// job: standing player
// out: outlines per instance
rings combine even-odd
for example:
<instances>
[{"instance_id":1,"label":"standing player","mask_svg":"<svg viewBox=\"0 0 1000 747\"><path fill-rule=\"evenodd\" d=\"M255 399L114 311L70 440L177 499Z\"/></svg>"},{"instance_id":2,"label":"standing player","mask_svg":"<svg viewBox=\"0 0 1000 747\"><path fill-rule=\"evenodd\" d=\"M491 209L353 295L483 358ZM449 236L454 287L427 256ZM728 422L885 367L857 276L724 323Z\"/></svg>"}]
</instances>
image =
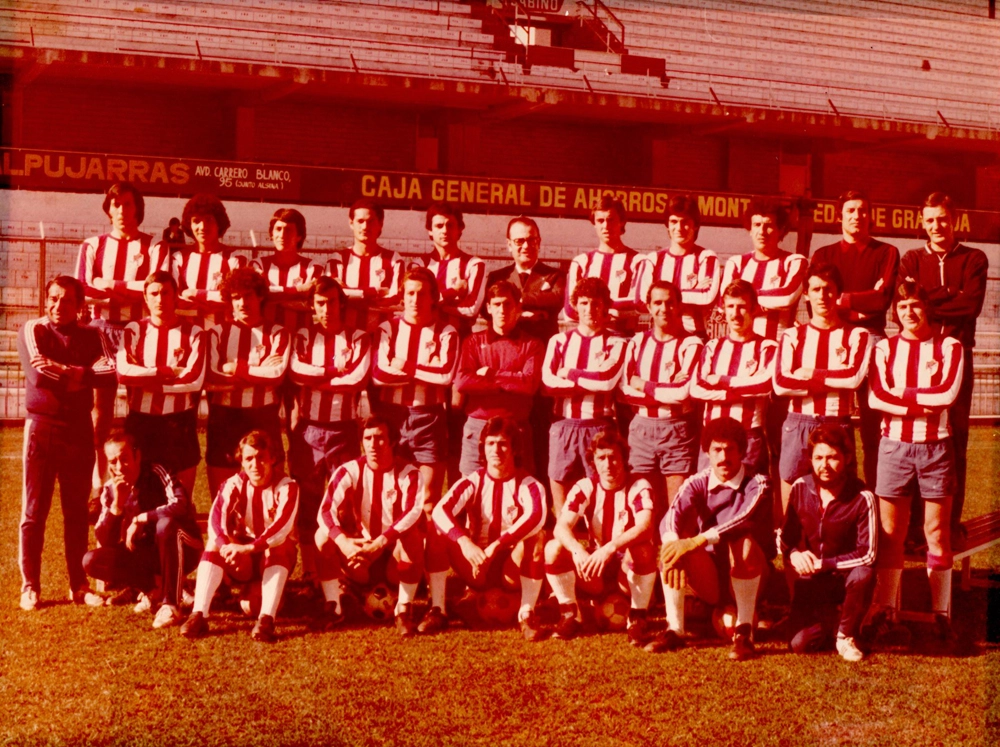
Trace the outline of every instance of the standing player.
<instances>
[{"instance_id":1,"label":"standing player","mask_svg":"<svg viewBox=\"0 0 1000 747\"><path fill-rule=\"evenodd\" d=\"M490 318L490 325L486 330L475 333L463 342L455 383L456 389L467 399L466 406L467 419L464 427L459 468L465 476L483 467L480 433L490 418L499 417L511 419L520 432L525 467L531 472L534 462L531 445L534 441L528 421L534 398L541 383L541 369L546 347L541 341L525 333L519 324L521 313L520 292L509 281L500 281L487 290L485 308Z\"/></svg>"},{"instance_id":2,"label":"standing player","mask_svg":"<svg viewBox=\"0 0 1000 747\"><path fill-rule=\"evenodd\" d=\"M298 386L298 421L289 439L289 471L300 487L299 532L304 574L309 577L317 571L314 538L317 527L317 514L329 478L338 466L357 456L359 439L357 423L359 394L368 378L371 362L371 342L364 332L344 326L348 301L336 280L323 275L311 285L310 294L314 324L297 330L290 365L290 379Z\"/></svg>"},{"instance_id":3,"label":"standing player","mask_svg":"<svg viewBox=\"0 0 1000 747\"><path fill-rule=\"evenodd\" d=\"M765 415L770 394L778 344L756 334L753 329L754 318L759 311L756 292L750 283L742 279L731 282L723 292L722 303L728 330L727 337L710 340L705 346L690 389L691 397L706 402L704 424L722 417L733 418L742 424L747 433L748 445L743 464L751 473L769 474L768 450L764 433ZM708 467L707 455L702 452L698 469Z\"/></svg>"},{"instance_id":4,"label":"standing player","mask_svg":"<svg viewBox=\"0 0 1000 747\"><path fill-rule=\"evenodd\" d=\"M656 553L652 540L653 510L653 489L644 477L630 481L626 469L628 448L616 430L608 429L596 434L587 448L588 461L597 478L584 477L574 485L558 518L553 538L545 547L546 577L559 604L560 618L553 636L564 641L576 637L580 628L580 615L575 592L578 580L590 592L599 594L609 586L616 586L620 569L624 569L630 592L631 602L627 631L631 645L641 646L646 643L648 609L654 588L656 572ZM584 543L579 540L574 529L580 517L586 521L588 532Z\"/></svg>"},{"instance_id":5,"label":"standing player","mask_svg":"<svg viewBox=\"0 0 1000 747\"><path fill-rule=\"evenodd\" d=\"M320 552L320 578L325 599L324 619L329 629L343 622L341 579L345 576L360 583L372 583L370 568L380 557L391 557L396 561L399 577L399 597L394 613L398 632L404 637L412 637L417 630L412 605L424 568L423 536L420 523L422 508L422 482L419 470L412 465L395 459L388 424L379 418L369 417L361 423L363 456L345 462L334 471L319 511L315 542Z\"/></svg>"},{"instance_id":6,"label":"standing player","mask_svg":"<svg viewBox=\"0 0 1000 747\"><path fill-rule=\"evenodd\" d=\"M251 430L262 430L271 437L272 456L277 459L279 474L283 465L278 390L289 364L291 343L288 332L278 325L265 321L262 312L268 289L266 281L251 268L241 268L228 275L220 289L220 295L231 309L231 320L212 328L209 333L209 365L205 385L209 392L206 459L210 493L215 496L222 482L237 471L231 459L241 438Z\"/></svg>"},{"instance_id":7,"label":"standing player","mask_svg":"<svg viewBox=\"0 0 1000 747\"><path fill-rule=\"evenodd\" d=\"M450 566L469 587L477 591L499 587L514 589L520 587L521 597L518 619L523 636L529 641L538 641L540 629L534 610L543 582L542 546L537 546L546 517L546 499L544 487L516 463L520 454L520 429L513 420L494 416L485 424L479 435L481 458L485 465L467 474L453 486L433 510L434 530L446 539L436 546L436 551L445 550L445 555L427 554L429 574L446 573ZM440 609L432 597L430 616ZM508 566L509 562L519 568L519 579Z\"/></svg>"},{"instance_id":8,"label":"standing player","mask_svg":"<svg viewBox=\"0 0 1000 747\"><path fill-rule=\"evenodd\" d=\"M870 231L870 201L864 193L852 190L842 194L838 200L842 224L842 237L840 241L818 249L811 260L815 264L831 264L837 268L844 282L844 289L838 300L841 315L847 323L867 329L872 337L872 346L885 337L886 313L891 305L899 264L899 254L896 247L872 238ZM874 488L875 482L881 416L869 407L867 380L859 387L857 398L860 420L860 433L864 458L865 481L870 488Z\"/></svg>"},{"instance_id":9,"label":"standing player","mask_svg":"<svg viewBox=\"0 0 1000 747\"><path fill-rule=\"evenodd\" d=\"M180 628L180 634L188 639L207 636L210 605L217 589L226 576L239 584L260 583L261 603L259 615L251 634L254 640L271 643L275 640L274 619L280 604L285 583L295 562L295 517L298 507L298 490L294 481L279 472L281 451L264 431L253 430L239 441L238 450L241 471L227 479L213 501L209 519L209 540L198 567L193 612Z\"/></svg>"},{"instance_id":10,"label":"standing player","mask_svg":"<svg viewBox=\"0 0 1000 747\"><path fill-rule=\"evenodd\" d=\"M810 472L808 434L823 422L833 422L843 427L853 443L853 428L850 417L854 393L867 375L871 348L870 335L865 328L846 326L840 317L837 302L842 286L839 272L831 265L814 264L808 269L806 294L811 310L810 323L785 330L778 349L773 381L776 394L790 398L789 412L783 427L779 471L781 482L781 514L774 519L781 523L793 483Z\"/></svg>"},{"instance_id":11,"label":"standing player","mask_svg":"<svg viewBox=\"0 0 1000 747\"><path fill-rule=\"evenodd\" d=\"M686 334L681 324L681 294L674 284L656 279L648 288L646 297L653 328L636 334L628 344L620 387L622 397L635 413L628 430L629 466L632 473L643 475L664 492L658 494L667 500L659 500L654 520L661 518L685 478L694 472L697 450L688 388L701 355L702 341L698 336Z\"/></svg>"},{"instance_id":12,"label":"standing player","mask_svg":"<svg viewBox=\"0 0 1000 747\"><path fill-rule=\"evenodd\" d=\"M914 480L923 503L923 524L927 547L927 571L931 588L931 606L941 638L950 639L952 559L951 505L956 489L956 462L951 423L965 374L963 343L936 331L929 318L931 306L927 289L909 280L899 284L895 294L895 311L902 329L900 334L880 342L875 349L870 387L870 405L884 414L877 485L884 541L879 559L877 601L880 612L877 628L895 611L903 565L903 552L913 497Z\"/></svg>"},{"instance_id":13,"label":"standing player","mask_svg":"<svg viewBox=\"0 0 1000 747\"><path fill-rule=\"evenodd\" d=\"M84 286L86 296L91 299L90 314L91 324L103 334L112 353L118 351L125 325L142 317L143 282L150 273L169 265L169 251L163 242L153 243L153 237L138 230L144 218L144 199L140 192L129 182L114 182L106 192L102 208L112 224L109 233L88 239L80 246L77 268L77 278ZM103 446L110 430L114 415L114 402L118 388L106 387L96 390L93 417L97 468L95 485L99 488L106 470Z\"/></svg>"},{"instance_id":14,"label":"standing player","mask_svg":"<svg viewBox=\"0 0 1000 747\"><path fill-rule=\"evenodd\" d=\"M625 231L626 217L625 208L621 202L605 195L591 211L590 220L594 227L600 244L597 249L577 255L571 262L567 276L565 313L568 319L576 322L578 318L573 298L577 284L588 278L598 279L609 291L610 303L608 311L611 327L622 333L634 332L638 322L638 310L640 306L636 299L636 285L644 257L635 250L626 246L621 238Z\"/></svg>"},{"instance_id":15,"label":"standing player","mask_svg":"<svg viewBox=\"0 0 1000 747\"><path fill-rule=\"evenodd\" d=\"M17 347L25 378L27 416L24 429L22 509L20 527L19 562L22 578L20 608L29 612L37 607L41 591L41 565L45 526L58 476L64 528L65 555L70 584L70 598L74 603L102 604L101 598L90 592L82 563L88 544L87 495L95 461L91 413L95 388L117 386L112 352L108 350L106 339L95 329L78 324L78 315L85 302L83 285L73 277L59 275L46 285L46 317L26 322L18 333Z\"/></svg>"},{"instance_id":16,"label":"standing player","mask_svg":"<svg viewBox=\"0 0 1000 747\"><path fill-rule=\"evenodd\" d=\"M381 322L389 319L391 310L399 304L401 299L401 282L405 263L398 254L377 244L384 226L384 209L369 199L360 199L349 208L349 225L354 236L354 244L349 248L337 250L326 266L326 274L338 280L348 298L348 315L345 322L350 326L373 334Z\"/></svg>"},{"instance_id":17,"label":"standing player","mask_svg":"<svg viewBox=\"0 0 1000 747\"><path fill-rule=\"evenodd\" d=\"M270 221L269 233L276 250L274 254L254 260L250 265L267 280L269 286L268 303L265 309L265 320L279 324L290 332L309 325L312 310L309 301L309 291L316 279L322 275L322 268L300 254L306 237L306 222L304 217L297 209L277 209Z\"/></svg>"},{"instance_id":18,"label":"standing player","mask_svg":"<svg viewBox=\"0 0 1000 747\"><path fill-rule=\"evenodd\" d=\"M172 275L163 269L148 276L142 296L149 311L149 317L127 324L116 360L118 379L128 389L128 411L124 428L134 440L135 446L151 464L161 465L176 477L189 496L193 494L196 470L202 456L197 434L197 402L205 377L206 348L203 331L190 321L181 319L176 313L177 285Z\"/></svg>"},{"instance_id":19,"label":"standing player","mask_svg":"<svg viewBox=\"0 0 1000 747\"><path fill-rule=\"evenodd\" d=\"M702 447L709 455L710 467L687 480L660 525L661 542L660 567L666 604L667 629L645 648L652 652L672 651L684 647L684 594L689 584L697 596L711 606L720 600L720 571L728 559L728 576L736 602L737 616L730 659L741 661L757 655L752 640L754 612L762 573L766 564L763 547L773 544L770 516L770 488L767 476L748 474L742 464L746 450L746 434L741 424L730 418L722 418L707 423L702 433Z\"/></svg>"},{"instance_id":20,"label":"standing player","mask_svg":"<svg viewBox=\"0 0 1000 747\"><path fill-rule=\"evenodd\" d=\"M696 244L700 223L700 212L695 197L688 195L672 197L666 210L668 232L671 242L669 248L647 253L639 281L637 298L642 301L648 298L649 289L654 281L663 281L671 283L681 291L681 312L684 331L706 339L705 314L711 310L718 297L722 267L715 253Z\"/></svg>"},{"instance_id":21,"label":"standing player","mask_svg":"<svg viewBox=\"0 0 1000 747\"><path fill-rule=\"evenodd\" d=\"M972 393L974 384L973 351L975 344L976 321L982 310L987 286L988 260L983 251L957 243L955 236L956 213L951 198L936 191L926 199L922 211L922 226L929 239L924 247L908 251L902 258L899 277L913 281L928 292L927 318L937 335L954 337L962 343L964 352L962 386L951 408L950 423L955 455L956 484L951 511L951 525L954 531L953 539L964 544L964 530L960 524L965 496L969 426Z\"/></svg>"},{"instance_id":22,"label":"standing player","mask_svg":"<svg viewBox=\"0 0 1000 747\"><path fill-rule=\"evenodd\" d=\"M793 569L793 597L789 620L792 633L790 648L797 653L813 652L834 643L838 654L847 661L859 661L864 657L856 642L862 622L871 603L875 582L873 567L877 553L879 524L875 497L848 467L854 459L853 445L845 432L834 424L823 424L811 433L809 438L812 472L794 483L781 535L781 550L785 565Z\"/></svg>"},{"instance_id":23,"label":"standing player","mask_svg":"<svg viewBox=\"0 0 1000 747\"><path fill-rule=\"evenodd\" d=\"M549 431L549 474L554 513L558 517L569 489L584 473L593 478L593 468L587 456L589 444L596 434L612 424L615 413L615 391L622 374L627 341L606 329L611 299L607 286L599 278L583 278L574 288L571 301L578 319L576 328L558 334L549 340L543 364L542 377L544 392L554 398L555 421Z\"/></svg>"}]
</instances>

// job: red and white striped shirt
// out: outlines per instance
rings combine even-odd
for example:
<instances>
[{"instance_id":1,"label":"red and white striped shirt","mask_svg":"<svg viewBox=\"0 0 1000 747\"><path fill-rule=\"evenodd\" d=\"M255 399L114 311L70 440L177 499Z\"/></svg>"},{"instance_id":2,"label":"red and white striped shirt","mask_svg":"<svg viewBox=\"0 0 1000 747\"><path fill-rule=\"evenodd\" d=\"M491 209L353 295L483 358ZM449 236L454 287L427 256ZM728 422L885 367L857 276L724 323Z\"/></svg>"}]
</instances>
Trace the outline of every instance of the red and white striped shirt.
<instances>
[{"instance_id":1,"label":"red and white striped shirt","mask_svg":"<svg viewBox=\"0 0 1000 747\"><path fill-rule=\"evenodd\" d=\"M381 401L412 407L439 405L447 401L449 388L453 381L459 359L459 338L454 326L438 321L418 327L401 318L381 323L378 332L378 351L372 371L372 382L380 388ZM403 370L392 368L391 362L394 358L404 362Z\"/></svg>"},{"instance_id":2,"label":"red and white striped shirt","mask_svg":"<svg viewBox=\"0 0 1000 747\"><path fill-rule=\"evenodd\" d=\"M591 277L598 278L610 289L612 308L621 311L636 313L636 289L644 257L633 249L626 247L623 251L608 253L594 250L577 255L572 261L568 270L564 313L570 319L576 321L578 317L571 303L574 289L581 280Z\"/></svg>"},{"instance_id":3,"label":"red and white striped shirt","mask_svg":"<svg viewBox=\"0 0 1000 747\"><path fill-rule=\"evenodd\" d=\"M140 233L135 239L115 238L108 234L87 239L80 246L77 267L77 279L84 284L86 296L91 299L91 317L121 323L141 319L144 313L142 294L146 278L154 271L169 268L169 252L162 242L154 243L150 235ZM94 288L93 281L98 278L115 283L112 290Z\"/></svg>"},{"instance_id":4,"label":"red and white striped shirt","mask_svg":"<svg viewBox=\"0 0 1000 747\"><path fill-rule=\"evenodd\" d=\"M511 547L540 531L546 519L546 495L543 486L532 476L521 470L505 480L499 481L491 477L485 468L481 468L457 481L433 510L433 520L438 529L452 541L456 542L463 537L470 537L481 549L498 540L502 547Z\"/></svg>"},{"instance_id":5,"label":"red and white striped shirt","mask_svg":"<svg viewBox=\"0 0 1000 747\"><path fill-rule=\"evenodd\" d=\"M682 255L676 255L665 249L645 254L641 266L636 300L641 305L646 304L648 291L654 281L665 281L674 284L681 292L681 312L685 331L691 334L705 335L704 316L717 301L722 273L722 266L715 252L696 245L692 250Z\"/></svg>"},{"instance_id":6,"label":"red and white striped shirt","mask_svg":"<svg viewBox=\"0 0 1000 747\"><path fill-rule=\"evenodd\" d=\"M351 247L336 251L327 263L324 273L339 281L349 299L347 324L372 333L379 323L386 320L391 313L385 308L398 305L401 299L401 283L405 268L404 260L398 253L382 248L376 253L362 256L355 253ZM363 297L363 292L370 290L384 291L385 295L369 303Z\"/></svg>"},{"instance_id":7,"label":"red and white striped shirt","mask_svg":"<svg viewBox=\"0 0 1000 747\"><path fill-rule=\"evenodd\" d=\"M485 295L486 266L483 260L460 251L445 260L439 258L438 253L435 251L417 259L417 264L424 266L436 276L441 299L437 309L457 328L465 332L471 328L477 317ZM460 293L453 290L461 280L467 284L466 290Z\"/></svg>"},{"instance_id":8,"label":"red and white striped shirt","mask_svg":"<svg viewBox=\"0 0 1000 747\"><path fill-rule=\"evenodd\" d=\"M875 347L869 393L869 406L883 412L882 433L884 438L911 443L937 442L949 437L951 433L947 410L953 403L961 386L963 374L963 346L956 338L935 336L925 340L913 340L897 335L879 342Z\"/></svg>"},{"instance_id":9,"label":"red and white striped shirt","mask_svg":"<svg viewBox=\"0 0 1000 747\"><path fill-rule=\"evenodd\" d=\"M774 375L774 390L778 395L790 397L790 412L819 417L849 417L852 412L853 394L867 375L871 343L870 333L863 328L842 326L832 329L820 329L809 323L785 330L780 341ZM808 382L792 377L799 371L805 369L813 371Z\"/></svg>"},{"instance_id":10,"label":"red and white striped shirt","mask_svg":"<svg viewBox=\"0 0 1000 747\"><path fill-rule=\"evenodd\" d=\"M710 340L705 346L690 389L691 397L708 403L704 413L704 423L722 417L730 417L740 422L746 430L763 427L768 397L772 391L772 383L778 343L755 335L751 340L739 341L727 337Z\"/></svg>"},{"instance_id":11,"label":"red and white striped shirt","mask_svg":"<svg viewBox=\"0 0 1000 747\"><path fill-rule=\"evenodd\" d=\"M232 321L211 328L209 332L209 367L206 384L210 402L222 406L238 408L256 408L276 403L279 399L277 390L283 379L290 360L291 339L287 331L275 323L265 322L251 328ZM234 374L223 373L222 368L225 363L233 363L237 367ZM281 355L281 361L276 364L262 365L269 357Z\"/></svg>"},{"instance_id":12,"label":"red and white striped shirt","mask_svg":"<svg viewBox=\"0 0 1000 747\"><path fill-rule=\"evenodd\" d=\"M363 456L345 463L335 470L326 491L318 513L318 522L332 540L341 534L373 540L383 535L391 542L404 533L416 527L423 513L422 492L422 480L418 468L410 464L396 463L392 469L378 472L372 470Z\"/></svg>"},{"instance_id":13,"label":"red and white striped shirt","mask_svg":"<svg viewBox=\"0 0 1000 747\"><path fill-rule=\"evenodd\" d=\"M119 382L128 386L128 410L153 415L167 415L189 410L194 407L205 378L205 348L203 344L204 334L200 327L186 320L180 320L171 327L158 327L148 318L129 323L124 330L122 342L117 354L116 362ZM184 369L174 377L161 377L160 370L165 367Z\"/></svg>"},{"instance_id":14,"label":"red and white striped shirt","mask_svg":"<svg viewBox=\"0 0 1000 747\"><path fill-rule=\"evenodd\" d=\"M757 260L753 252L730 258L725 267L721 287L725 290L735 279L743 279L750 283L758 293L758 303L763 311L754 319L754 332L767 339L778 340L782 332L795 323L797 306L803 290L803 283L808 267L807 258L801 255L780 251L774 259Z\"/></svg>"},{"instance_id":15,"label":"red and white striped shirt","mask_svg":"<svg viewBox=\"0 0 1000 747\"><path fill-rule=\"evenodd\" d=\"M612 492L602 487L598 481L586 477L575 483L567 496L564 510L585 518L591 539L600 546L605 545L634 526L637 514L642 511L653 511L653 489L645 478L638 478L626 488L621 488Z\"/></svg>"},{"instance_id":16,"label":"red and white striped shirt","mask_svg":"<svg viewBox=\"0 0 1000 747\"><path fill-rule=\"evenodd\" d=\"M556 414L566 418L585 419L610 418L614 416L615 390L623 371L627 340L608 331L585 337L577 328L554 335L548 342L542 373L542 381L545 394L555 398L554 409ZM565 376L560 375L561 369L568 369Z\"/></svg>"},{"instance_id":17,"label":"red and white striped shirt","mask_svg":"<svg viewBox=\"0 0 1000 747\"><path fill-rule=\"evenodd\" d=\"M267 280L271 296L262 309L265 320L276 322L288 330L295 330L309 325L313 317L313 312L308 306L308 295L297 294L296 287L309 283L322 275L322 268L307 257L298 256L297 261L288 267L280 267L276 259L278 255L271 255L253 260L249 265ZM287 294L288 298L281 298Z\"/></svg>"},{"instance_id":18,"label":"red and white striped shirt","mask_svg":"<svg viewBox=\"0 0 1000 747\"><path fill-rule=\"evenodd\" d=\"M703 343L699 337L691 335L683 338L673 337L665 341L657 340L652 329L636 334L628 344L625 355L624 371L619 384L622 397L635 411L637 415L648 418L681 418L690 412L689 387L694 370L700 358ZM647 383L641 391L631 387L632 377L639 377Z\"/></svg>"},{"instance_id":19,"label":"red and white striped shirt","mask_svg":"<svg viewBox=\"0 0 1000 747\"><path fill-rule=\"evenodd\" d=\"M177 282L179 295L190 288L198 293L193 301L178 299L178 313L189 316L197 316L203 329L208 329L224 319L227 308L222 299L219 289L226 276L232 271L246 266L247 261L245 257L234 254L227 248L219 252L201 253L194 249L186 249L174 252L171 258L171 271Z\"/></svg>"},{"instance_id":20,"label":"red and white striped shirt","mask_svg":"<svg viewBox=\"0 0 1000 747\"><path fill-rule=\"evenodd\" d=\"M322 424L357 419L358 397L367 379L371 363L371 344L368 335L359 330L346 329L336 333L326 332L318 325L298 330L291 359L291 380L302 387L298 390L299 416L305 421Z\"/></svg>"},{"instance_id":21,"label":"red and white striped shirt","mask_svg":"<svg viewBox=\"0 0 1000 747\"><path fill-rule=\"evenodd\" d=\"M245 472L240 472L226 480L212 504L208 525L210 541L218 547L235 542L242 544L251 539L256 552L278 547L287 541L295 542L297 538L295 521L299 500L298 484L286 476L265 487L253 487Z\"/></svg>"}]
</instances>

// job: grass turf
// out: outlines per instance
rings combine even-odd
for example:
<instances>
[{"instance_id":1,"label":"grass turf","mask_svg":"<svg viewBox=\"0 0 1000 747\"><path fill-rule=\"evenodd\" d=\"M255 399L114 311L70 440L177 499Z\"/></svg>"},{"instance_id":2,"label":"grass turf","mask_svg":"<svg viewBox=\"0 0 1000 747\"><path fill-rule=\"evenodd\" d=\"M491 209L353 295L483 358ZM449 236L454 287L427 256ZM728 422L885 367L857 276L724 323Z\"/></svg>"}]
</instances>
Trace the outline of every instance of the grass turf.
<instances>
[{"instance_id":1,"label":"grass turf","mask_svg":"<svg viewBox=\"0 0 1000 747\"><path fill-rule=\"evenodd\" d=\"M792 657L779 643L763 645L763 657L740 665L726 661L727 647L711 644L657 657L629 648L623 634L590 636L571 642L524 643L515 631L452 631L432 638L401 642L391 627L354 627L331 633L312 633L304 619L278 617L279 642L271 647L250 641L251 622L226 612L212 617L212 636L193 643L180 638L175 629L152 631L150 616L137 616L128 608L91 609L53 601L32 615L17 610L19 579L16 549L20 494L20 429L0 429L0 641L0 744L271 745L275 744L550 745L658 744L711 745L990 745L1000 743L1000 659L994 649L983 644L987 612L984 592L955 593L960 633L981 643L975 655L964 659L878 652L852 666L832 654ZM997 508L998 432L978 427L970 444L969 516ZM43 573L43 601L63 598L67 585L61 546L61 519L57 502L49 518ZM976 559L980 572L1000 567L996 552ZM208 508L203 488L198 507Z\"/></svg>"}]
</instances>

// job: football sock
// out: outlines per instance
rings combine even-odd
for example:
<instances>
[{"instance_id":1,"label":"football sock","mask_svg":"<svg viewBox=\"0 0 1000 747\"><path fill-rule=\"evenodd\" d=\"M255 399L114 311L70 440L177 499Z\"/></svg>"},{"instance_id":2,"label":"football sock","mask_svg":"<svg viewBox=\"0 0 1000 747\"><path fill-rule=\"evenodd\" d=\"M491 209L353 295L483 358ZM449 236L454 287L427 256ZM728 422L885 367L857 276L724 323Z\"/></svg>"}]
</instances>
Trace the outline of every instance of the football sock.
<instances>
[{"instance_id":1,"label":"football sock","mask_svg":"<svg viewBox=\"0 0 1000 747\"><path fill-rule=\"evenodd\" d=\"M752 624L755 610L757 593L760 580L760 575L749 579L731 578L737 609L737 626L744 624Z\"/></svg>"},{"instance_id":2,"label":"football sock","mask_svg":"<svg viewBox=\"0 0 1000 747\"><path fill-rule=\"evenodd\" d=\"M261 605L260 616L268 615L275 618L284 586L289 574L289 569L283 566L276 565L267 567L263 571L261 586Z\"/></svg>"},{"instance_id":3,"label":"football sock","mask_svg":"<svg viewBox=\"0 0 1000 747\"><path fill-rule=\"evenodd\" d=\"M428 573L428 583L431 601L431 606L440 608L441 612L445 613L446 583L448 572L446 571Z\"/></svg>"},{"instance_id":4,"label":"football sock","mask_svg":"<svg viewBox=\"0 0 1000 747\"><path fill-rule=\"evenodd\" d=\"M521 604L518 619L520 620L526 618L528 614L534 608L540 593L543 583L543 579L536 579L523 576L520 577L521 589Z\"/></svg>"},{"instance_id":5,"label":"football sock","mask_svg":"<svg viewBox=\"0 0 1000 747\"><path fill-rule=\"evenodd\" d=\"M639 574L632 570L627 570L626 576L630 592L631 602L631 608L644 610L648 609L654 588L656 575L655 573Z\"/></svg>"},{"instance_id":6,"label":"football sock","mask_svg":"<svg viewBox=\"0 0 1000 747\"><path fill-rule=\"evenodd\" d=\"M341 584L340 579L330 579L321 582L324 597L326 602L334 602L338 611L341 609Z\"/></svg>"},{"instance_id":7,"label":"football sock","mask_svg":"<svg viewBox=\"0 0 1000 747\"><path fill-rule=\"evenodd\" d=\"M665 602L667 626L669 630L672 630L679 634L685 633L685 625L684 604L685 594L684 590L678 590L671 588L667 583L662 583Z\"/></svg>"},{"instance_id":8,"label":"football sock","mask_svg":"<svg viewBox=\"0 0 1000 747\"><path fill-rule=\"evenodd\" d=\"M418 582L412 583L406 583L401 581L399 584L399 590L397 606L397 611L402 605L412 603L416 595L418 586Z\"/></svg>"},{"instance_id":9,"label":"football sock","mask_svg":"<svg viewBox=\"0 0 1000 747\"><path fill-rule=\"evenodd\" d=\"M203 560L198 565L193 612L200 612L207 617L212 600L224 576L223 568L215 563Z\"/></svg>"},{"instance_id":10,"label":"football sock","mask_svg":"<svg viewBox=\"0 0 1000 747\"><path fill-rule=\"evenodd\" d=\"M931 595L931 606L932 612L939 614L944 614L950 616L952 584L952 570L936 570L928 569L927 573L930 585Z\"/></svg>"},{"instance_id":11,"label":"football sock","mask_svg":"<svg viewBox=\"0 0 1000 747\"><path fill-rule=\"evenodd\" d=\"M877 581L874 600L874 607L897 609L898 594L902 575L902 568L878 568L876 574Z\"/></svg>"},{"instance_id":12,"label":"football sock","mask_svg":"<svg viewBox=\"0 0 1000 747\"><path fill-rule=\"evenodd\" d=\"M546 577L553 591L554 596L560 605L571 604L576 604L576 598L575 587L576 575L574 571L570 571L565 573L555 574L547 573Z\"/></svg>"}]
</instances>

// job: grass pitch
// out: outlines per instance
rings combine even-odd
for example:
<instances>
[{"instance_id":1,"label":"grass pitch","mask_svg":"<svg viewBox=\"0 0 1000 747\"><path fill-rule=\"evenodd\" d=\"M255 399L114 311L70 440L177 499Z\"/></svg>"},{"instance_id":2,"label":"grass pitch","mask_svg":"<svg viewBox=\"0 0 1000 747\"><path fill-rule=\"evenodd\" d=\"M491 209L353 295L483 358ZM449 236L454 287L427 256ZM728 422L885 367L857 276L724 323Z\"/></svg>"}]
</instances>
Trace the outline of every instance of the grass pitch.
<instances>
[{"instance_id":1,"label":"grass pitch","mask_svg":"<svg viewBox=\"0 0 1000 747\"><path fill-rule=\"evenodd\" d=\"M20 428L0 429L0 715L0 744L23 745L306 745L764 745L994 745L1000 743L1000 656L986 640L987 596L981 592L954 592L959 634L977 641L976 654L967 658L939 658L918 654L878 653L853 666L833 655L791 656L780 643L765 644L759 660L731 664L721 643L654 657L628 647L623 633L592 636L567 643L554 640L528 645L513 631L451 631L436 637L402 642L390 627L354 627L331 633L312 633L303 617L278 617L279 642L271 647L250 641L251 622L226 611L212 616L212 636L194 643L180 638L175 629L152 631L151 616L137 616L128 608L88 609L61 602L67 589L58 504L49 518L43 573L43 607L33 614L18 611L17 529L20 501ZM970 446L969 517L998 507L1000 448L995 428L976 428ZM976 559L980 575L1000 566L996 552ZM907 602L921 602L919 569L908 574L917 591ZM206 511L207 498L202 487L197 504Z\"/></svg>"}]
</instances>

